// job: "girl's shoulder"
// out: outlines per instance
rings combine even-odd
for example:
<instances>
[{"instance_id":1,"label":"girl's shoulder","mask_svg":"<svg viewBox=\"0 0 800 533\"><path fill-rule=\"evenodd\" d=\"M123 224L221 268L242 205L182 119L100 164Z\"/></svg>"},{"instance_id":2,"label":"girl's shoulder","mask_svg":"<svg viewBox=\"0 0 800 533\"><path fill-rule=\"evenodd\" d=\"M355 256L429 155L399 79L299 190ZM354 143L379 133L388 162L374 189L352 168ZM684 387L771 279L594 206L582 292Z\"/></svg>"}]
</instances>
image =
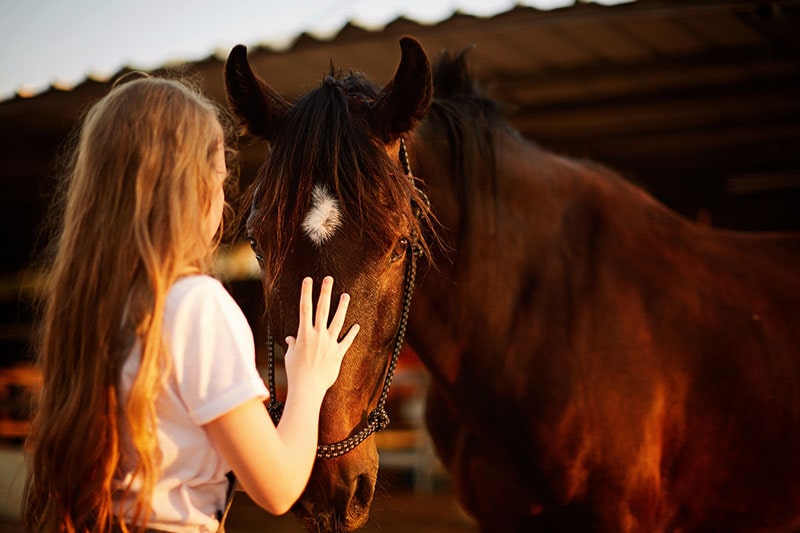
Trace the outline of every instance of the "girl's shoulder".
<instances>
[{"instance_id":1,"label":"girl's shoulder","mask_svg":"<svg viewBox=\"0 0 800 533\"><path fill-rule=\"evenodd\" d=\"M210 293L214 294L222 291L228 293L220 281L213 277L205 274L194 274L181 277L177 280L169 290L168 297L173 295L180 296L190 293Z\"/></svg>"},{"instance_id":2,"label":"girl's shoulder","mask_svg":"<svg viewBox=\"0 0 800 533\"><path fill-rule=\"evenodd\" d=\"M210 276L202 274L197 274L183 277L176 281L170 289L167 295L166 310L169 315L170 310L177 311L182 308L214 308L228 310L238 310L238 306L233 298L220 281Z\"/></svg>"}]
</instances>

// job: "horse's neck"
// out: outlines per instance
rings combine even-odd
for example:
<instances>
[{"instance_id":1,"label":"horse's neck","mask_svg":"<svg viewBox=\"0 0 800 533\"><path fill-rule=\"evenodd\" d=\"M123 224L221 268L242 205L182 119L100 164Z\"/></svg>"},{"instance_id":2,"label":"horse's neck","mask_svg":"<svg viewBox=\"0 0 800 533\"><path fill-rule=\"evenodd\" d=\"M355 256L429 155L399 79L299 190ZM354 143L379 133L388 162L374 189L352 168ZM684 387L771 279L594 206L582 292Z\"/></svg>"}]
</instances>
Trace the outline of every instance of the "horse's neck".
<instances>
[{"instance_id":1,"label":"horse's neck","mask_svg":"<svg viewBox=\"0 0 800 533\"><path fill-rule=\"evenodd\" d=\"M490 343L493 335L501 334L509 325L511 304L498 307L496 301L505 299L521 274L529 269L525 256L537 237L528 231L533 225L541 232L561 216L554 213L555 203L548 201L547 181L531 180L536 159L551 157L536 147L514 139L498 143L496 188L485 175L472 192L469 216L462 212L464 203L459 199L445 154L447 150L437 138L421 143L418 138L415 148L415 172L423 181L438 223L438 233L443 242L441 247L434 245L432 263L421 269L409 325L409 339L439 383L455 383L464 371L464 353L471 350L478 350L481 343ZM461 231L468 231L467 240L460 240Z\"/></svg>"},{"instance_id":2,"label":"horse's neck","mask_svg":"<svg viewBox=\"0 0 800 533\"><path fill-rule=\"evenodd\" d=\"M440 221L447 251L435 257L435 267L422 272L409 323L409 339L441 384L463 382L464 373L488 377L512 370L498 366L493 355L523 349L515 344L520 328L544 328L570 339L571 300L583 291L595 291L599 286L622 287L634 279L646 281L646 287L678 287L701 269L709 279L724 277L733 285L744 283L740 271L761 272L776 294L778 285L796 286L796 275L790 270L799 264L797 239L721 231L693 224L665 207L645 192L598 165L564 159L510 136L496 140L497 187L476 187L472 199L471 223L466 240L457 240L466 218L454 191L448 163L442 159L443 146L419 144L418 174L425 182L434 212ZM535 344L547 338L547 331L528 339L527 353L535 351ZM752 297L766 298L766 289Z\"/></svg>"},{"instance_id":3,"label":"horse's neck","mask_svg":"<svg viewBox=\"0 0 800 533\"><path fill-rule=\"evenodd\" d=\"M496 141L497 182L495 188L485 185L476 187L470 202L472 209L467 239L459 242L459 233L468 217L462 212L440 146L418 143L419 175L424 181L448 251L433 258L436 265L422 273L409 324L409 339L439 381L455 383L466 370L474 374L503 371L492 365L491 356L514 334L512 329L519 319L520 307L541 296L542 284L567 285L559 276L571 276L583 260L590 260L584 250L589 249L598 229L597 219L614 210L646 210L640 193L604 169L562 158L504 132ZM574 255L568 269L558 264L569 254ZM609 208L607 198L621 198L620 204ZM467 352L488 354L484 357L463 357Z\"/></svg>"}]
</instances>

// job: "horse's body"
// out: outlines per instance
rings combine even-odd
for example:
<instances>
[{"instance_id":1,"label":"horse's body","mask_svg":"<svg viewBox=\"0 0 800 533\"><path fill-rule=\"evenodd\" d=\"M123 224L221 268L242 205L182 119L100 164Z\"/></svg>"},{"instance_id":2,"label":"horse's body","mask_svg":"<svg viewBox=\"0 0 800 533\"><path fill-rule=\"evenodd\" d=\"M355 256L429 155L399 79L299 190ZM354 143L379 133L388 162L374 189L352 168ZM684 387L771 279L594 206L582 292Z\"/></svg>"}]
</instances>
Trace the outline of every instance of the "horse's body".
<instances>
[{"instance_id":1,"label":"horse's body","mask_svg":"<svg viewBox=\"0 0 800 533\"><path fill-rule=\"evenodd\" d=\"M459 252L452 270L443 259L421 281L411 314L408 338L434 376L427 420L435 444L455 482L459 497L487 529L500 531L787 531L800 528L800 240L795 238L738 234L697 226L675 215L608 170L558 157L523 141L507 130L494 128L497 171L496 194L474 194L468 244L448 235L448 243ZM444 228L458 228L464 216L457 207L448 153L435 110L412 138L416 174L424 177L432 205L453 207L435 210ZM489 191L486 168L475 168L476 191Z\"/></svg>"},{"instance_id":2,"label":"horse's body","mask_svg":"<svg viewBox=\"0 0 800 533\"><path fill-rule=\"evenodd\" d=\"M419 273L407 338L434 377L427 413L428 428L465 508L489 531L781 531L800 531L800 237L744 234L698 226L674 214L607 168L556 156L520 138L502 119L491 102L476 93L461 56L444 58L436 72L435 99L425 119L418 123L427 96L408 80L424 77L427 62L420 48L404 40L403 61L387 91L366 95L368 101L400 100L388 106L396 115L407 108L411 119L388 134L366 136L385 145L384 158L395 160L397 136L406 137L413 173L422 180L438 223L442 246L432 246L434 267ZM348 257L303 250L287 253L285 267L322 275L332 273L354 297L355 319L376 331L343 367L344 383L332 388L322 415L344 417L343 425L331 418L321 426L322 439L342 438L362 421L380 383L392 321L397 314L399 269L377 270L369 242L348 240ZM374 443L368 448L328 463L320 459L301 509L304 514L323 514L325 504L333 508L334 526L357 527L366 519L354 511L370 504ZM234 107L251 130L258 132L264 109L245 106L245 92L228 79ZM364 276L384 284L363 291L358 283ZM264 102L285 104L261 86ZM282 315L295 313L286 298L279 301ZM378 364L364 353L378 349L385 354ZM352 380L366 378L369 385L356 392ZM347 499L332 489L345 479ZM273 326L291 327L291 321L272 319ZM283 130L296 143L302 142L299 133ZM286 280L287 288L305 273L299 272ZM261 135L275 143L277 130ZM261 246L269 246L269 236L258 239ZM267 299L276 305L268 284Z\"/></svg>"}]
</instances>

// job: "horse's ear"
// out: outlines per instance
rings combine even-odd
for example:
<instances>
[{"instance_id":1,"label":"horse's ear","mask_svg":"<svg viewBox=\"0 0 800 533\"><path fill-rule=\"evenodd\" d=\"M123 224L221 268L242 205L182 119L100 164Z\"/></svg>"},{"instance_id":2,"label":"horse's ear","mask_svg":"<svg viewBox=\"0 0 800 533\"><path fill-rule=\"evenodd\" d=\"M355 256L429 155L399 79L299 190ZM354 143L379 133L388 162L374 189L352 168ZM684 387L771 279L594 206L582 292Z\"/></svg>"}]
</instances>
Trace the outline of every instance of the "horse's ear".
<instances>
[{"instance_id":1,"label":"horse's ear","mask_svg":"<svg viewBox=\"0 0 800 533\"><path fill-rule=\"evenodd\" d=\"M422 119L430 106L433 90L431 68L427 55L418 41L410 37L403 37L400 41L402 54L400 63L393 77L377 97L373 107L377 121L377 132L384 142L390 142L414 127L417 121Z\"/></svg>"},{"instance_id":2,"label":"horse's ear","mask_svg":"<svg viewBox=\"0 0 800 533\"><path fill-rule=\"evenodd\" d=\"M290 104L268 85L254 74L247 58L247 48L242 45L236 45L231 51L224 67L225 84L228 101L235 116L248 132L269 141L274 140L277 132L284 122L291 108Z\"/></svg>"}]
</instances>

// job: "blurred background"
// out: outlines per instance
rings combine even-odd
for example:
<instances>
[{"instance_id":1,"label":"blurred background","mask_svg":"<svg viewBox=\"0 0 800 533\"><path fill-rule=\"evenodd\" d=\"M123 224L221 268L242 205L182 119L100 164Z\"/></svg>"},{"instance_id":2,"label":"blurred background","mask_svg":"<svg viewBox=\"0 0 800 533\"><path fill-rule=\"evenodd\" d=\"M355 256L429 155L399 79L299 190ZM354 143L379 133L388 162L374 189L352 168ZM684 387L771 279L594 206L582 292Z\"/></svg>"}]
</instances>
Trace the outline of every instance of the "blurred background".
<instances>
[{"instance_id":1,"label":"blurred background","mask_svg":"<svg viewBox=\"0 0 800 533\"><path fill-rule=\"evenodd\" d=\"M3 51L0 66L0 347L0 530L14 531L22 481L21 446L26 432L30 394L39 380L29 350L38 279L32 264L42 247L41 228L52 194L59 153L82 113L120 76L131 70L178 72L197 80L209 96L223 103L222 66L232 45L248 44L253 70L290 99L317 85L331 63L362 71L379 83L389 80L399 60L398 38L407 34L418 38L433 59L443 49L457 50L474 45L470 61L486 91L505 105L509 121L525 136L554 151L610 165L677 212L697 222L723 228L759 231L794 231L800 229L800 19L800 2L792 0L479 1L397 1L299 0L287 3L250 1L128 2L95 0L4 2L0 30ZM456 506L421 423L427 376L411 349L405 350L390 398L391 430L378 434L382 476L368 531L477 531L474 525ZM263 305L255 261L245 243L228 242L219 253L218 272L251 321L259 351L264 352L265 335L260 321ZM237 498L229 531L301 531L291 517L272 519L242 496ZM249 139L241 140L242 189L252 181L265 147Z\"/></svg>"}]
</instances>

